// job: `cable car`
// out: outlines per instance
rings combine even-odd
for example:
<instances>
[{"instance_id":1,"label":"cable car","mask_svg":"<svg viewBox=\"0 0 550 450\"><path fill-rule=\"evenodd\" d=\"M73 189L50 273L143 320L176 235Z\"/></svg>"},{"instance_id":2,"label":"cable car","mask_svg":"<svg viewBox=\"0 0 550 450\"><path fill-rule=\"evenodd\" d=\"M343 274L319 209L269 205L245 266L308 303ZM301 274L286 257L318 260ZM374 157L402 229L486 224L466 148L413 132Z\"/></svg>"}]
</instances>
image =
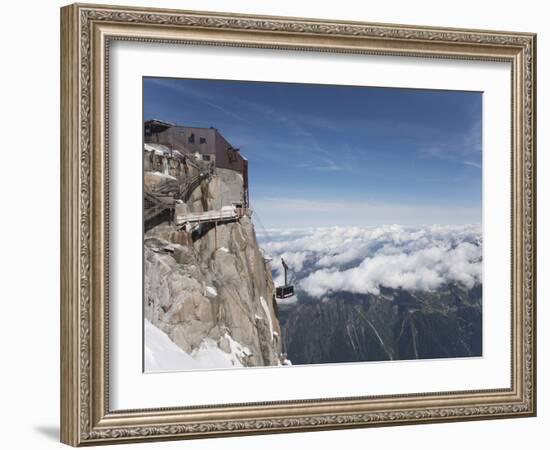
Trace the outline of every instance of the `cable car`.
<instances>
[{"instance_id":1,"label":"cable car","mask_svg":"<svg viewBox=\"0 0 550 450\"><path fill-rule=\"evenodd\" d=\"M291 297L294 295L294 287L292 284L288 284L288 279L287 275L288 267L286 263L282 257L281 260L284 270L285 275L284 276L285 282L283 286L276 287L276 298L283 299Z\"/></svg>"}]
</instances>

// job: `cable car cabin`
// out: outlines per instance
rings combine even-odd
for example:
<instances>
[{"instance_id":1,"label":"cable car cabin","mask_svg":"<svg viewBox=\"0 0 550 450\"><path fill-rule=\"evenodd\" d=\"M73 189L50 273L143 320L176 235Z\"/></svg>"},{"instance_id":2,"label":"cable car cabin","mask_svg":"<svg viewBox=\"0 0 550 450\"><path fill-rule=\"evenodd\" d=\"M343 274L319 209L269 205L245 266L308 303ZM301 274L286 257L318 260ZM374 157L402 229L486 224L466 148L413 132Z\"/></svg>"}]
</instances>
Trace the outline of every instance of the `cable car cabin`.
<instances>
[{"instance_id":1,"label":"cable car cabin","mask_svg":"<svg viewBox=\"0 0 550 450\"><path fill-rule=\"evenodd\" d=\"M287 278L288 267L286 263L282 257L281 260L284 269L285 275L284 274L285 282L284 286L277 286L276 289L276 298L283 299L291 297L294 295L294 287L292 284L288 284L288 276Z\"/></svg>"},{"instance_id":2,"label":"cable car cabin","mask_svg":"<svg viewBox=\"0 0 550 450\"><path fill-rule=\"evenodd\" d=\"M276 287L276 297L280 299L283 299L294 296L294 286L292 285L286 285L284 286L280 286Z\"/></svg>"}]
</instances>

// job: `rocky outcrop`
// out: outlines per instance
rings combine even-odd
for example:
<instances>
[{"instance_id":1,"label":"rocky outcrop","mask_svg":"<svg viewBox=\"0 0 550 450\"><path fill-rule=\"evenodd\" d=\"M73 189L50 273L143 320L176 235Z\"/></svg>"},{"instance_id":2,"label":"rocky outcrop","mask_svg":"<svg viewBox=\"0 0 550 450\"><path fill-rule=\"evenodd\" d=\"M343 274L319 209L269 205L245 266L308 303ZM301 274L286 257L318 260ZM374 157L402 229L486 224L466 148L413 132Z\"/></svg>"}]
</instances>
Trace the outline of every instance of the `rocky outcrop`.
<instances>
[{"instance_id":1,"label":"rocky outcrop","mask_svg":"<svg viewBox=\"0 0 550 450\"><path fill-rule=\"evenodd\" d=\"M242 202L244 193L243 190L243 176L238 172L228 169L218 168L216 171L216 175L208 184L208 199L209 209L219 209L226 205L230 205L233 203L238 203Z\"/></svg>"},{"instance_id":2,"label":"rocky outcrop","mask_svg":"<svg viewBox=\"0 0 550 450\"><path fill-rule=\"evenodd\" d=\"M251 219L246 215L235 221L217 224L202 224L191 232L177 231L167 221L147 231L144 241L144 284L145 318L169 337L178 347L191 356L200 352L204 368L205 348L210 348L227 353L232 365L253 366L280 365L282 360L281 331L274 304L274 287L269 266L264 259L257 242ZM242 189L242 179L238 173L225 173L217 171L215 176L197 187L186 203L177 205L176 214L187 211L196 212L219 208L241 195L238 189ZM220 358L212 358L212 368L220 368Z\"/></svg>"}]
</instances>

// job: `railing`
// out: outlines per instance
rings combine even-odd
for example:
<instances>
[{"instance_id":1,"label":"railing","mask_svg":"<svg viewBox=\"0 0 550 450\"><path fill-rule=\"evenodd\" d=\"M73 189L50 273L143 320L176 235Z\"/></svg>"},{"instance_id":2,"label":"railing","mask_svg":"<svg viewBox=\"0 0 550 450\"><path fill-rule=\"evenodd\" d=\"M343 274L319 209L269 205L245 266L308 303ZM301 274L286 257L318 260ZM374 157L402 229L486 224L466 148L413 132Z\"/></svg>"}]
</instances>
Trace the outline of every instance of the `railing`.
<instances>
[{"instance_id":1,"label":"railing","mask_svg":"<svg viewBox=\"0 0 550 450\"><path fill-rule=\"evenodd\" d=\"M173 196L169 195L162 195L158 193L153 193L146 191L144 193L144 220L146 224L159 215L163 213L167 210L172 210L175 206L175 200Z\"/></svg>"},{"instance_id":2,"label":"railing","mask_svg":"<svg viewBox=\"0 0 550 450\"><path fill-rule=\"evenodd\" d=\"M246 208L231 206L226 206L216 210L212 210L196 213L188 213L179 215L175 218L174 222L177 228L181 229L186 228L188 229L193 228L201 224L211 223L216 224L236 221L245 216L251 217L252 212L250 209Z\"/></svg>"},{"instance_id":3,"label":"railing","mask_svg":"<svg viewBox=\"0 0 550 450\"><path fill-rule=\"evenodd\" d=\"M236 208L223 208L219 210L211 210L199 213L189 213L176 216L175 222L176 226L181 228L187 225L196 225L201 223L216 222L224 222L237 220L241 217Z\"/></svg>"},{"instance_id":4,"label":"railing","mask_svg":"<svg viewBox=\"0 0 550 450\"><path fill-rule=\"evenodd\" d=\"M165 182L153 191L144 191L144 219L146 223L150 223L153 219L169 210L175 210L176 200L181 200L185 203L189 201L194 191L200 186L203 181L208 180L214 175L214 167L212 162L208 162L194 161L188 158L187 162L192 166L199 170L199 174L182 184L178 184L178 181L172 180ZM176 218L176 225L181 228L187 223L198 224L208 222L235 220L243 216L246 212L246 208L222 208L221 210L209 211L202 213L194 213Z\"/></svg>"},{"instance_id":5,"label":"railing","mask_svg":"<svg viewBox=\"0 0 550 450\"><path fill-rule=\"evenodd\" d=\"M182 186L178 197L185 202L187 202L191 196L194 191L198 188L203 181L211 178L213 174L211 170L199 173L200 174L194 177Z\"/></svg>"}]
</instances>

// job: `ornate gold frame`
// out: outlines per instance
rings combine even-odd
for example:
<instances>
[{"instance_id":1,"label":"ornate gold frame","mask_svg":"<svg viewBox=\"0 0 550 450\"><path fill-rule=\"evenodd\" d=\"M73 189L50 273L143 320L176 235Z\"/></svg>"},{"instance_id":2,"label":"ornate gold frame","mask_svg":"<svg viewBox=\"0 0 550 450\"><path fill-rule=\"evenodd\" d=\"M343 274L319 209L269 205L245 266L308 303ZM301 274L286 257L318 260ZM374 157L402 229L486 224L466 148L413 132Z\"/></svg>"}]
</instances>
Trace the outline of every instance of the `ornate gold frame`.
<instances>
[{"instance_id":1,"label":"ornate gold frame","mask_svg":"<svg viewBox=\"0 0 550 450\"><path fill-rule=\"evenodd\" d=\"M532 416L536 413L535 263L536 259L535 162L535 67L536 35L527 33L455 29L274 17L74 4L61 10L61 290L61 441L74 446L152 440L207 437L480 419ZM108 283L108 196L108 155L107 66L110 42L117 39L231 46L463 59L509 61L512 67L512 325L512 383L509 389L416 394L367 398L327 399L152 410L110 411L108 395L108 304L106 290Z\"/></svg>"}]
</instances>

